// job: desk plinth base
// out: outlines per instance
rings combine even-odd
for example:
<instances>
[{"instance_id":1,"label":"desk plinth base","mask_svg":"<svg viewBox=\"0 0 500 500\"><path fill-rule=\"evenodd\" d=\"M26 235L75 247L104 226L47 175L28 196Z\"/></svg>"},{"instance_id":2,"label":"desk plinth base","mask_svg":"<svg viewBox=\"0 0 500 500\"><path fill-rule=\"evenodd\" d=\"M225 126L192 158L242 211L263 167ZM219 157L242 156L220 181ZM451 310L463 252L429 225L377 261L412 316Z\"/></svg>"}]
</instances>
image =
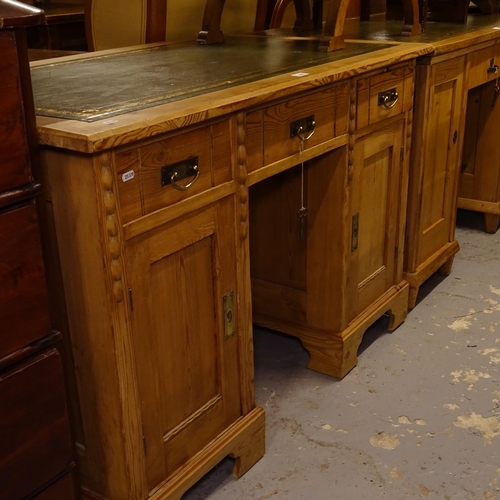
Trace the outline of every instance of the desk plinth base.
<instances>
[{"instance_id":1,"label":"desk plinth base","mask_svg":"<svg viewBox=\"0 0 500 500\"><path fill-rule=\"evenodd\" d=\"M495 202L491 202L472 199L464 198L458 198L458 208L480 212L484 214L485 228L486 233L495 234L499 228L500 222L500 201Z\"/></svg>"},{"instance_id":2,"label":"desk plinth base","mask_svg":"<svg viewBox=\"0 0 500 500\"><path fill-rule=\"evenodd\" d=\"M420 286L432 275L436 272L444 276L448 276L451 272L452 267L455 254L459 251L460 247L457 241L453 240L445 245L437 252L430 257L419 266L415 272L403 272L403 277L410 285L408 309L412 309L415 307Z\"/></svg>"},{"instance_id":3,"label":"desk plinth base","mask_svg":"<svg viewBox=\"0 0 500 500\"><path fill-rule=\"evenodd\" d=\"M156 488L149 496L147 500L180 500L185 492L191 487L223 459L227 456L236 459L232 475L238 478L245 474L265 453L265 412L261 407L257 407L246 415L238 420L230 427L192 458L172 477ZM88 491L82 490L82 500L114 500L95 495Z\"/></svg>"},{"instance_id":4,"label":"desk plinth base","mask_svg":"<svg viewBox=\"0 0 500 500\"><path fill-rule=\"evenodd\" d=\"M253 317L255 324L298 337L311 356L307 367L312 370L341 379L351 371L357 364L357 352L365 331L377 320L386 313L390 313L389 331L393 331L406 319L409 288L408 283L402 281L401 283L392 287L359 315L341 332L336 332L313 328L306 325L294 323L262 315L255 311Z\"/></svg>"}]
</instances>

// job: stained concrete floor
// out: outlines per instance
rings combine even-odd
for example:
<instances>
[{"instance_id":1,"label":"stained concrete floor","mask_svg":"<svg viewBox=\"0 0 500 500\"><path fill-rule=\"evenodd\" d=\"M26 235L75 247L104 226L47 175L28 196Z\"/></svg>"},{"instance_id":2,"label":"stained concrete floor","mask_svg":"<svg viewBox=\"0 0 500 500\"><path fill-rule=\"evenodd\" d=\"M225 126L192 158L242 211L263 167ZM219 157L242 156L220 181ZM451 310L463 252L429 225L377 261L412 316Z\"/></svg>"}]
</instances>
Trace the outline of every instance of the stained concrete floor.
<instances>
[{"instance_id":1,"label":"stained concrete floor","mask_svg":"<svg viewBox=\"0 0 500 500\"><path fill-rule=\"evenodd\" d=\"M469 500L500 499L500 231L494 235L484 234L481 214L459 211L457 235L461 248L449 278L434 276L421 289L418 303L403 325L390 335L385 330L387 319L382 319L366 332L356 367L341 381L305 369L308 354L294 338L255 328L256 400L266 411L266 455L238 481L231 476L233 461L227 458L184 495L184 500L212 499L217 500L264 499L351 500L366 499L408 500L412 499Z\"/></svg>"}]
</instances>

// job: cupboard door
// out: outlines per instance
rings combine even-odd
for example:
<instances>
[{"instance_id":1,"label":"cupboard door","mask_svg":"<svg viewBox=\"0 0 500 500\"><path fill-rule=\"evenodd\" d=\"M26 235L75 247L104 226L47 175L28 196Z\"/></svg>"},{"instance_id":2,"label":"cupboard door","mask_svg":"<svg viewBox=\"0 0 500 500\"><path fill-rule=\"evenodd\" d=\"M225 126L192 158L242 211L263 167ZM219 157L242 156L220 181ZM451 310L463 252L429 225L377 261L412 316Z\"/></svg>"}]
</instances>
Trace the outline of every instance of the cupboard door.
<instances>
[{"instance_id":1,"label":"cupboard door","mask_svg":"<svg viewBox=\"0 0 500 500\"><path fill-rule=\"evenodd\" d=\"M238 332L231 336L231 328L225 328L225 322L237 327L238 318L235 314L238 301L236 277L236 233L234 220L235 206L234 197L229 197L207 207L150 231L129 241L126 250L131 302L132 327L138 382L140 393L148 482L150 491L167 478L237 419L241 414L238 348ZM224 310L224 302L229 303L232 297L233 311Z\"/></svg>"},{"instance_id":2,"label":"cupboard door","mask_svg":"<svg viewBox=\"0 0 500 500\"><path fill-rule=\"evenodd\" d=\"M468 94L467 110L465 126L461 177L460 175L459 197L474 200L489 202L498 202L500 198L500 142L498 138L498 131L500 127L500 101L497 97L498 95L495 89L497 83L492 82L470 90Z\"/></svg>"},{"instance_id":3,"label":"cupboard door","mask_svg":"<svg viewBox=\"0 0 500 500\"><path fill-rule=\"evenodd\" d=\"M417 146L425 149L423 167L420 231L421 239L418 263L423 263L436 252L453 239L455 220L456 196L461 138L457 135L462 128L463 112L463 58L458 58L435 65L432 69L432 79L433 85L429 102L428 134L425 143Z\"/></svg>"},{"instance_id":4,"label":"cupboard door","mask_svg":"<svg viewBox=\"0 0 500 500\"><path fill-rule=\"evenodd\" d=\"M402 215L401 196L402 172L402 152L404 121L400 120L357 140L355 146L355 158L352 185L351 215L349 223L351 227L351 259L350 286L349 308L351 320L384 294L390 287L399 282L397 260L399 235L403 224Z\"/></svg>"}]
</instances>

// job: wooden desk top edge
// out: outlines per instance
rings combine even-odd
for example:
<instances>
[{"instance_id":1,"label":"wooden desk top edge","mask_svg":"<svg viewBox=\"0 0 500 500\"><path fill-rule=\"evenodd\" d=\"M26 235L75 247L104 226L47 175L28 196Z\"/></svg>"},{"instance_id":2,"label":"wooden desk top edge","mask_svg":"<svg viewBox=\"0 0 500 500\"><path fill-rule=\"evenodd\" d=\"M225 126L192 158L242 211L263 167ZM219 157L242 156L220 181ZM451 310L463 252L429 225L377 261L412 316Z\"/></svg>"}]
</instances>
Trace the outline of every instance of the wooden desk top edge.
<instances>
[{"instance_id":1,"label":"wooden desk top edge","mask_svg":"<svg viewBox=\"0 0 500 500\"><path fill-rule=\"evenodd\" d=\"M289 74L280 75L190 98L116 116L112 118L89 123L80 121L38 116L37 121L40 143L46 146L51 146L86 153L94 153L148 138L186 126L221 117L227 114L254 107L270 101L330 84L386 66L411 60L432 53L432 46L425 44L408 43L397 43L392 46L370 54L368 59L365 54L311 67L304 68L305 75L301 77L293 77ZM64 60L86 59L97 53L91 53L62 58L57 58L58 63ZM32 67L49 64L55 60L33 61ZM115 49L106 52L111 53L134 49L130 47L126 49Z\"/></svg>"}]
</instances>

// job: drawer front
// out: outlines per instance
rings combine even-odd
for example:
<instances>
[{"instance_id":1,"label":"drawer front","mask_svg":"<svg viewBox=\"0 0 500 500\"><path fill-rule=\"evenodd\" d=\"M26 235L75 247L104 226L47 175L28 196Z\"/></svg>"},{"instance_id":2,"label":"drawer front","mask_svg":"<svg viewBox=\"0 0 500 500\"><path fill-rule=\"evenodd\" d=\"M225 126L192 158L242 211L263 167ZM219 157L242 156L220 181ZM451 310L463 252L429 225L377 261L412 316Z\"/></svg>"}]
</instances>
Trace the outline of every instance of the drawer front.
<instances>
[{"instance_id":1,"label":"drawer front","mask_svg":"<svg viewBox=\"0 0 500 500\"><path fill-rule=\"evenodd\" d=\"M115 154L115 164L122 217L123 222L127 222L198 194L232 179L230 123L225 121L177 135L149 144Z\"/></svg>"},{"instance_id":2,"label":"drawer front","mask_svg":"<svg viewBox=\"0 0 500 500\"><path fill-rule=\"evenodd\" d=\"M21 499L54 478L72 463L72 452L64 393L62 363L57 349L50 349L37 356L32 357L16 368L0 375L0 441L1 445L0 462L0 485L2 485L2 498Z\"/></svg>"},{"instance_id":3,"label":"drawer front","mask_svg":"<svg viewBox=\"0 0 500 500\"><path fill-rule=\"evenodd\" d=\"M0 287L0 358L28 345L51 332L48 310L48 303L37 215L34 200L28 205L12 210L0 213Z\"/></svg>"},{"instance_id":4,"label":"drawer front","mask_svg":"<svg viewBox=\"0 0 500 500\"><path fill-rule=\"evenodd\" d=\"M493 80L500 76L500 43L473 52L468 55L468 90Z\"/></svg>"},{"instance_id":5,"label":"drawer front","mask_svg":"<svg viewBox=\"0 0 500 500\"><path fill-rule=\"evenodd\" d=\"M19 74L16 43L13 30L1 30L0 35L0 52L2 56L0 60L0 72L2 79L0 97L0 135L2 139L0 143L0 159L1 163L0 192L16 188L30 182L31 178L29 149L26 137L27 132L23 113L24 109L22 90Z\"/></svg>"},{"instance_id":6,"label":"drawer front","mask_svg":"<svg viewBox=\"0 0 500 500\"><path fill-rule=\"evenodd\" d=\"M302 126L300 133L303 137L307 137L314 131L310 138L304 141L303 146L305 150L347 133L348 117L348 82L336 86L260 110L248 113L246 119L246 141L247 167L249 172L299 153L301 141L297 132L298 127Z\"/></svg>"},{"instance_id":7,"label":"drawer front","mask_svg":"<svg viewBox=\"0 0 500 500\"><path fill-rule=\"evenodd\" d=\"M76 500L76 498L72 476L69 472L62 477L41 492L32 499L35 500Z\"/></svg>"},{"instance_id":8,"label":"drawer front","mask_svg":"<svg viewBox=\"0 0 500 500\"><path fill-rule=\"evenodd\" d=\"M357 81L357 130L390 117L395 116L408 109L412 106L413 86L413 67L408 65L390 69L386 72L361 79Z\"/></svg>"}]
</instances>

